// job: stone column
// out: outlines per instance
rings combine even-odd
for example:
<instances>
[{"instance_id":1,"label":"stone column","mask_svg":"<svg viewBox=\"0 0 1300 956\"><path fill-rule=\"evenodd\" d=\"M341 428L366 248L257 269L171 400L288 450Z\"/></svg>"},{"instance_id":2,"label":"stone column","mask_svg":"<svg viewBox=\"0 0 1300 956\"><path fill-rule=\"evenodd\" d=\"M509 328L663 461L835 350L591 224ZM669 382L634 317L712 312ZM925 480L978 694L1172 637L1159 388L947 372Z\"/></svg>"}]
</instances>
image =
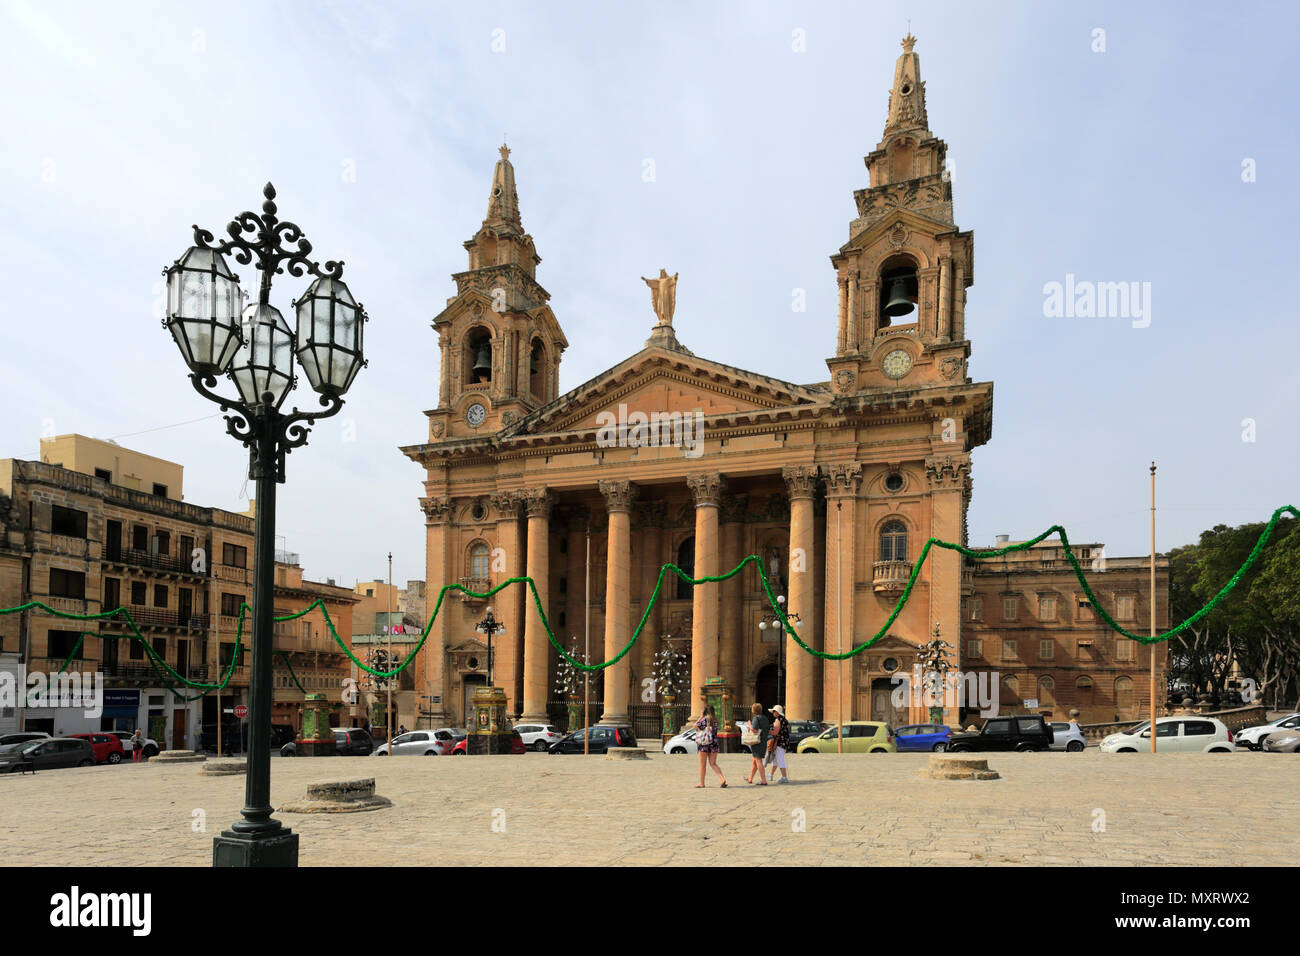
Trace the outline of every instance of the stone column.
<instances>
[{"instance_id":1,"label":"stone column","mask_svg":"<svg viewBox=\"0 0 1300 956\"><path fill-rule=\"evenodd\" d=\"M843 355L846 351L848 314L847 309L847 277L841 276L837 278L838 292L838 328L837 355Z\"/></svg>"},{"instance_id":2,"label":"stone column","mask_svg":"<svg viewBox=\"0 0 1300 956\"><path fill-rule=\"evenodd\" d=\"M786 466L782 471L789 490L791 509L788 566L789 582L788 609L800 615L803 623L799 630L802 639L814 648L812 625L815 595L814 534L813 506L819 472L817 465ZM804 651L786 634L782 634L785 660L786 699L784 703L788 716L793 720L809 720L813 717L815 674L818 659Z\"/></svg>"},{"instance_id":3,"label":"stone column","mask_svg":"<svg viewBox=\"0 0 1300 956\"><path fill-rule=\"evenodd\" d=\"M964 490L969 477L970 456L963 454L936 454L925 459L926 475L930 491L930 535L945 541L961 542L962 538ZM934 624L939 624L941 638L954 648L953 663L959 666L961 642L961 585L962 555L948 549L932 548L925 569L929 579L931 619L928 623L926 641L932 637ZM958 715L954 708L946 708L944 720L951 725L957 725ZM909 543L909 560L918 560L920 543ZM1023 696L1029 696L1031 691L1023 691Z\"/></svg>"},{"instance_id":4,"label":"stone column","mask_svg":"<svg viewBox=\"0 0 1300 956\"><path fill-rule=\"evenodd\" d=\"M529 594L527 598L524 645L523 706L522 721L543 723L547 721L548 679L548 639L543 623ZM528 515L526 574L532 578L543 607L548 609L549 581L549 519L555 500L554 494L547 488L529 488L522 493L522 499Z\"/></svg>"},{"instance_id":5,"label":"stone column","mask_svg":"<svg viewBox=\"0 0 1300 956\"><path fill-rule=\"evenodd\" d=\"M951 341L952 326L951 317L952 282L951 271L952 259L948 256L943 256L940 261L939 304L938 339L941 342Z\"/></svg>"},{"instance_id":6,"label":"stone column","mask_svg":"<svg viewBox=\"0 0 1300 956\"><path fill-rule=\"evenodd\" d=\"M436 601L440 588L456 579L455 569L449 553L453 529L452 522L451 498L432 496L420 499L420 505L426 516L426 579L430 601ZM437 698L431 702L427 700L421 702L429 712L428 723L434 727L445 726L448 721L448 693L445 670L447 622L452 609L450 600L445 598L422 651L422 666L423 686L420 696Z\"/></svg>"},{"instance_id":7,"label":"stone column","mask_svg":"<svg viewBox=\"0 0 1300 956\"><path fill-rule=\"evenodd\" d=\"M526 616L524 599L528 596L526 584L516 584L504 588L491 599L495 618L507 626L506 633L494 639L493 667L495 683L504 690L508 700L506 713L513 715L522 713L523 671L523 639ZM491 580L494 587L503 581L524 575L523 538L520 517L520 500L514 492L502 492L490 496L491 512L497 523L496 544L502 553L491 557L491 567L498 566L497 557L504 559L504 569L491 571Z\"/></svg>"},{"instance_id":8,"label":"stone column","mask_svg":"<svg viewBox=\"0 0 1300 956\"><path fill-rule=\"evenodd\" d=\"M605 499L608 513L607 563L606 572L604 660L611 660L622 651L631 635L631 551L630 510L638 490L632 482L624 480L598 480L598 489ZM628 656L604 669L604 712L600 719L601 723L619 726L631 726L628 704L630 666Z\"/></svg>"},{"instance_id":9,"label":"stone column","mask_svg":"<svg viewBox=\"0 0 1300 956\"><path fill-rule=\"evenodd\" d=\"M953 285L953 323L952 336L954 340L961 341L965 339L964 322L964 310L966 298L964 268L961 263L957 263L954 268L955 278Z\"/></svg>"},{"instance_id":10,"label":"stone column","mask_svg":"<svg viewBox=\"0 0 1300 956\"><path fill-rule=\"evenodd\" d=\"M743 650L745 645L744 635L743 596L745 573L733 576L720 585L720 636L719 673L739 697L749 695L749 689L743 684L744 668ZM748 498L744 495L728 495L723 498L720 510L722 563L719 572L729 572L744 558L743 542L744 520L747 510ZM747 708L754 701L741 698L742 708Z\"/></svg>"},{"instance_id":11,"label":"stone column","mask_svg":"<svg viewBox=\"0 0 1300 956\"><path fill-rule=\"evenodd\" d=\"M718 625L718 583L705 583L693 587L692 624L692 655L690 696L687 702L692 714L698 714L704 702L704 684L707 679L717 674L719 656ZM695 499L695 534L694 575L696 579L717 575L719 562L718 543L719 507L725 484L721 473L687 475L687 483Z\"/></svg>"},{"instance_id":12,"label":"stone column","mask_svg":"<svg viewBox=\"0 0 1300 956\"><path fill-rule=\"evenodd\" d=\"M824 649L829 652L842 653L851 649L860 637L854 627L856 495L862 479L861 463L852 462L822 466L827 488L825 612ZM852 719L854 660L824 660L824 720L835 723Z\"/></svg>"},{"instance_id":13,"label":"stone column","mask_svg":"<svg viewBox=\"0 0 1300 956\"><path fill-rule=\"evenodd\" d=\"M857 302L858 272L851 272L847 279L847 308L846 341L847 350L851 353L858 351L857 336L858 309Z\"/></svg>"}]
</instances>

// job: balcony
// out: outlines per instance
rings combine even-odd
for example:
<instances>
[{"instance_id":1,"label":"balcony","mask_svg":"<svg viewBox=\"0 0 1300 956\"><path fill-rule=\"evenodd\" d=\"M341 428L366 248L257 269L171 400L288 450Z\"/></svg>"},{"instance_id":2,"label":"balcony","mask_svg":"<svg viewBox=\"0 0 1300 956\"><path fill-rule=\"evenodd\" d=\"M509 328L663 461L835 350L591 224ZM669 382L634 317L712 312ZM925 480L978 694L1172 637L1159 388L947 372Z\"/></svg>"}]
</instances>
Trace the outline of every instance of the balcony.
<instances>
[{"instance_id":1,"label":"balcony","mask_svg":"<svg viewBox=\"0 0 1300 956\"><path fill-rule=\"evenodd\" d=\"M252 580L249 569L230 565L219 564L213 567L214 576L219 580L250 585Z\"/></svg>"},{"instance_id":2,"label":"balcony","mask_svg":"<svg viewBox=\"0 0 1300 956\"><path fill-rule=\"evenodd\" d=\"M65 660L64 656L56 658L30 658L27 663L27 674L38 672L53 674L58 673ZM100 670L100 662L92 659L74 659L68 662L64 673L73 674L73 673L92 674Z\"/></svg>"},{"instance_id":3,"label":"balcony","mask_svg":"<svg viewBox=\"0 0 1300 956\"><path fill-rule=\"evenodd\" d=\"M964 596L969 596L973 595L975 590L974 581L974 568L965 568L962 570L961 583L961 591Z\"/></svg>"},{"instance_id":4,"label":"balcony","mask_svg":"<svg viewBox=\"0 0 1300 956\"><path fill-rule=\"evenodd\" d=\"M145 659L131 659L129 660L118 660L105 662L102 666L102 671L106 678L145 682L157 682L158 678L153 666Z\"/></svg>"},{"instance_id":5,"label":"balcony","mask_svg":"<svg viewBox=\"0 0 1300 956\"><path fill-rule=\"evenodd\" d=\"M83 614L88 612L86 600L81 598L50 596L44 599L42 603L44 603L53 610L70 613Z\"/></svg>"},{"instance_id":6,"label":"balcony","mask_svg":"<svg viewBox=\"0 0 1300 956\"><path fill-rule=\"evenodd\" d=\"M125 607L139 627L177 628L181 629L207 631L210 615L131 604ZM123 616L103 620L106 625L120 627L127 626Z\"/></svg>"},{"instance_id":7,"label":"balcony","mask_svg":"<svg viewBox=\"0 0 1300 956\"><path fill-rule=\"evenodd\" d=\"M875 592L885 594L900 593L904 590L913 570L913 562L905 561L885 561L873 563L873 587Z\"/></svg>"},{"instance_id":8,"label":"balcony","mask_svg":"<svg viewBox=\"0 0 1300 956\"><path fill-rule=\"evenodd\" d=\"M470 577L460 579L459 584L468 591L484 594L492 589L491 579ZM486 598L476 598L462 591L459 596L469 606L479 606L486 603Z\"/></svg>"},{"instance_id":9,"label":"balcony","mask_svg":"<svg viewBox=\"0 0 1300 956\"><path fill-rule=\"evenodd\" d=\"M170 555L156 554L149 551L127 548L116 548L111 546L106 548L105 561L128 566L204 578L205 573L193 571L189 557L175 557Z\"/></svg>"}]
</instances>

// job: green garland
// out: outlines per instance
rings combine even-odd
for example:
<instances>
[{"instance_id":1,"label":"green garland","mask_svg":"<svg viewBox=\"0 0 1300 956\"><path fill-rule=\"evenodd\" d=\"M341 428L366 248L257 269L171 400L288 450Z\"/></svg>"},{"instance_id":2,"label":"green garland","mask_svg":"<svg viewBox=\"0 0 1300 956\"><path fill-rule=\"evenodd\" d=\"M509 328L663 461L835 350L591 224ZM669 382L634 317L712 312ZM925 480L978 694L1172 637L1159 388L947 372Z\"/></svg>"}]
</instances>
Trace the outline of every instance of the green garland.
<instances>
[{"instance_id":1,"label":"green garland","mask_svg":"<svg viewBox=\"0 0 1300 956\"><path fill-rule=\"evenodd\" d=\"M448 591L460 591L475 599L484 600L513 584L526 584L549 641L563 659L579 671L600 671L621 661L639 639L661 590L665 575L671 571L690 586L726 581L752 563L757 567L760 581L773 612L793 641L807 653L824 660L843 660L855 656L879 641L889 630L905 606L933 547L945 548L977 561L997 558L1013 552L1027 550L1054 534L1058 534L1067 558L1085 594L1107 626L1124 637L1146 645L1166 641L1202 620L1235 588L1257 560L1284 514L1300 519L1300 510L1288 505L1277 508L1242 566L1205 606L1168 631L1154 636L1131 633L1110 616L1097 598L1071 548L1065 528L1056 524L1031 540L992 550L975 550L932 537L927 540L905 586L890 615L874 635L848 651L838 654L813 649L800 638L773 592L758 555L749 555L728 573L693 579L674 564L662 565L653 592L629 641L615 657L602 663L586 665L573 658L557 640L549 624L532 577L511 577L484 593L473 592L459 583L443 585L422 637L400 666L391 671L375 670L357 658L340 637L321 598L299 612L274 618L275 623L294 620L320 608L331 636L354 665L373 676L386 679L399 675L424 647ZM246 602L240 604L234 654L221 683L213 684L189 681L174 670L153 650L124 606L109 612L81 615L53 610L41 602L31 602L12 608L0 609L0 616L36 608L59 617L85 620L110 618L121 613L132 631L131 635L98 635L84 631L60 670L65 669L87 636L129 637L141 641L155 670L167 682L161 667L178 683L204 691L189 701L227 687L240 654L245 613L252 610ZM306 692L290 667L290 673L300 690ZM288 663L287 652L277 652Z\"/></svg>"}]
</instances>

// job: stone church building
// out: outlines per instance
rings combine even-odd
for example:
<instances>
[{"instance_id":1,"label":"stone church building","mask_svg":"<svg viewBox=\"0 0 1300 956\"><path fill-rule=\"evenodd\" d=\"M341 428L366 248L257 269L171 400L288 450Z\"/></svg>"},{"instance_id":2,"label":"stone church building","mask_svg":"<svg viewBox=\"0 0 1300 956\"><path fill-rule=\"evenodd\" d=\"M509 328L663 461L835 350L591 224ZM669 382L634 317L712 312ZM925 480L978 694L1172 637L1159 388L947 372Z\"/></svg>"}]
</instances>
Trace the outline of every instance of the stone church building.
<instances>
[{"instance_id":1,"label":"stone church building","mask_svg":"<svg viewBox=\"0 0 1300 956\"><path fill-rule=\"evenodd\" d=\"M914 37L908 36L896 65L882 138L865 160L869 184L854 193L857 215L830 261L839 290L834 342L825 316L828 381L801 384L693 354L671 325L676 276L648 277L656 320L642 349L567 393L558 388L566 335L535 272L541 260L521 221L514 170L504 146L495 167L486 220L467 243L467 270L455 274L456 293L433 322L441 352L440 390L425 442L401 450L426 470L424 497L430 613L441 585L456 582L480 593L510 576L530 575L558 641L581 648L588 617L593 660L616 656L646 612L662 564L674 563L695 578L728 572L749 555L758 555L811 647L837 653L874 635L891 612L928 537L964 543L972 487L970 452L991 438L993 386L967 375L966 291L973 283L973 235L955 224L943 142L930 132ZM973 577L955 552L934 548L903 611L877 645L843 663L815 658L758 626L770 612L755 566L722 582L690 587L669 574L631 653L593 679L600 692L592 721L628 723L661 648L672 647L689 658L691 712L698 712L704 681L721 676L743 703L781 701L794 719L926 719L919 707L900 712L890 703L891 673L910 666L937 624L961 668L963 598L974 593ZM525 588L515 586L484 602L449 592L428 642L417 684L421 726L464 723L470 693L488 681L486 639L474 629L489 605L508 629L492 641L492 681L509 695L508 713L543 722L554 707L559 659Z\"/></svg>"}]
</instances>

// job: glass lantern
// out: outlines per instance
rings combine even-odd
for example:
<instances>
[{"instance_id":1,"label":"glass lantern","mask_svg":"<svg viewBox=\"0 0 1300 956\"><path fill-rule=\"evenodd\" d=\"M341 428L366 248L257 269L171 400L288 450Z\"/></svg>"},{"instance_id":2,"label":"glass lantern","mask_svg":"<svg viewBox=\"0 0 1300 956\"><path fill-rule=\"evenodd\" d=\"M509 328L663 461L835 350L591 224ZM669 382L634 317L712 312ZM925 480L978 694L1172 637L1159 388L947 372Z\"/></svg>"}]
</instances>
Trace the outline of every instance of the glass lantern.
<instances>
[{"instance_id":1,"label":"glass lantern","mask_svg":"<svg viewBox=\"0 0 1300 956\"><path fill-rule=\"evenodd\" d=\"M339 278L321 277L314 280L301 298L294 303L297 314L297 356L314 390L323 395L343 395L364 363L362 352L364 309L355 301L345 283Z\"/></svg>"},{"instance_id":2,"label":"glass lantern","mask_svg":"<svg viewBox=\"0 0 1300 956\"><path fill-rule=\"evenodd\" d=\"M243 343L236 353L230 374L244 402L249 406L264 405L263 394L270 393L269 405L278 408L294 385L293 358L294 336L279 310L269 305L253 304L243 311Z\"/></svg>"},{"instance_id":3,"label":"glass lantern","mask_svg":"<svg viewBox=\"0 0 1300 956\"><path fill-rule=\"evenodd\" d=\"M237 277L231 272L223 256L214 249L190 247L167 271L167 316L165 322L191 371L204 376L223 374L229 367L242 340L239 317L242 301Z\"/></svg>"}]
</instances>

